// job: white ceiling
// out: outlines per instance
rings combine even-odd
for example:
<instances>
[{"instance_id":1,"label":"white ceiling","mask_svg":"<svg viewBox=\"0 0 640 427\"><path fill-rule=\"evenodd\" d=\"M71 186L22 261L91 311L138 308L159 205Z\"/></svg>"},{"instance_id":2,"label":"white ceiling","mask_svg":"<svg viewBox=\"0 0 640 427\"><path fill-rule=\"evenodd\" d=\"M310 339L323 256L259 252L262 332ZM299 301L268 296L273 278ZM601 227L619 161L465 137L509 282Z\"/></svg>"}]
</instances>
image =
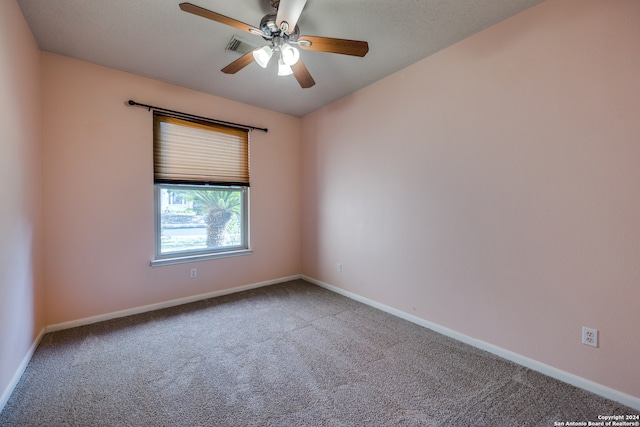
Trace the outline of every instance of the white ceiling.
<instances>
[{"instance_id":1,"label":"white ceiling","mask_svg":"<svg viewBox=\"0 0 640 427\"><path fill-rule=\"evenodd\" d=\"M180 11L178 4L184 0L17 0L40 49L125 71L249 104L296 116L302 116L326 105L542 1L536 0L308 0L298 24L301 34L368 41L369 53L363 58L302 50L301 57L316 82L314 87L302 90L293 76L278 77L273 66L263 70L255 62L232 76L218 71L241 55L236 52L226 51L225 47L233 35L258 45L266 44L262 38L204 18ZM273 11L268 0L188 0L194 4L257 27L263 15Z\"/></svg>"}]
</instances>

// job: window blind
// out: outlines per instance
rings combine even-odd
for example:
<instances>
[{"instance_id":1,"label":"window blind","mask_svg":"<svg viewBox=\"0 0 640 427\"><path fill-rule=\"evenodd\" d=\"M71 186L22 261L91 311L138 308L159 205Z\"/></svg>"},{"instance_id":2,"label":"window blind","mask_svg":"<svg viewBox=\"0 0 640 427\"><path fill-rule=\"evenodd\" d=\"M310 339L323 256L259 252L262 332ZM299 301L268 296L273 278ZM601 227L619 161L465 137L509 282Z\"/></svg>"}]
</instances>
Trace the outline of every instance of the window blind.
<instances>
[{"instance_id":1,"label":"window blind","mask_svg":"<svg viewBox=\"0 0 640 427\"><path fill-rule=\"evenodd\" d=\"M154 183L233 185L249 186L248 131L204 122L192 121L160 114L154 114Z\"/></svg>"}]
</instances>

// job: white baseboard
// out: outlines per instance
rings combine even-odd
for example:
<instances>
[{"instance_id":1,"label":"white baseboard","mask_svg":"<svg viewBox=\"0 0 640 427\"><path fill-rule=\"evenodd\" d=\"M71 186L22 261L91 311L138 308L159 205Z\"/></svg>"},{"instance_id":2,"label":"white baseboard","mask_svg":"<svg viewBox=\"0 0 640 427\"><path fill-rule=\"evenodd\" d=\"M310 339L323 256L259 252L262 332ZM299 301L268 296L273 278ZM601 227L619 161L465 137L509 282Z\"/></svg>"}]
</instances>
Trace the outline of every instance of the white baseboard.
<instances>
[{"instance_id":1,"label":"white baseboard","mask_svg":"<svg viewBox=\"0 0 640 427\"><path fill-rule=\"evenodd\" d=\"M21 378L27 367L41 340L45 333L45 329L43 328L38 335L24 357L21 363L18 367L14 375L9 383L0 397L0 412L2 412L10 397Z\"/></svg>"},{"instance_id":2,"label":"white baseboard","mask_svg":"<svg viewBox=\"0 0 640 427\"><path fill-rule=\"evenodd\" d=\"M220 296L231 294L258 288L301 278L301 275L295 275L236 287L172 300L162 302L123 310L60 323L46 326L45 333L53 332L91 324L112 319L129 316L176 306Z\"/></svg>"},{"instance_id":3,"label":"white baseboard","mask_svg":"<svg viewBox=\"0 0 640 427\"><path fill-rule=\"evenodd\" d=\"M640 398L629 395L567 372L561 370L494 345L473 338L442 326L380 303L310 277L302 275L301 278L326 289L347 297L424 327L498 356L530 369L600 396L617 402L640 411Z\"/></svg>"}]
</instances>

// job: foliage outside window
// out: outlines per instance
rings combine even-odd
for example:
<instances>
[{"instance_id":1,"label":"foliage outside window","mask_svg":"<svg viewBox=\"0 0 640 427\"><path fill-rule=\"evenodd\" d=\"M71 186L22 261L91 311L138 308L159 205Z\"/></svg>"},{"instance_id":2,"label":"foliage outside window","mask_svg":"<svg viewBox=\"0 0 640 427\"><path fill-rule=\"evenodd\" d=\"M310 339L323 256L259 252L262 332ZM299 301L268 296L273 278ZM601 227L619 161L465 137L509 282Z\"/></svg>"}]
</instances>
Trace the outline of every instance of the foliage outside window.
<instances>
[{"instance_id":1,"label":"foliage outside window","mask_svg":"<svg viewBox=\"0 0 640 427\"><path fill-rule=\"evenodd\" d=\"M248 157L248 131L168 116L154 114L154 162L156 247L154 265L241 254L250 252L248 248L248 217L247 213L249 180Z\"/></svg>"}]
</instances>

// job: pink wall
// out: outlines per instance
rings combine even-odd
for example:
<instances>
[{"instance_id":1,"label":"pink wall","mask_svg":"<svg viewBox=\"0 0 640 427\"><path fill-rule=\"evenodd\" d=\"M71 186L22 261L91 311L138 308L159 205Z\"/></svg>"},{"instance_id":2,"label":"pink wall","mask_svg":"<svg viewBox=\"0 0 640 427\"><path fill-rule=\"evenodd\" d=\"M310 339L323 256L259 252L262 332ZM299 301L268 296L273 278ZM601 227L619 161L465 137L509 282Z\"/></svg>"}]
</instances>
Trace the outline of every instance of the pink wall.
<instances>
[{"instance_id":1,"label":"pink wall","mask_svg":"<svg viewBox=\"0 0 640 427\"><path fill-rule=\"evenodd\" d=\"M39 52L16 1L0 1L0 183L0 281L0 409L3 405L2 396L43 325L41 265L40 166Z\"/></svg>"},{"instance_id":2,"label":"pink wall","mask_svg":"<svg viewBox=\"0 0 640 427\"><path fill-rule=\"evenodd\" d=\"M640 397L640 166L640 1L550 0L303 118L303 274L480 340L630 395ZM600 329L600 349L589 348L580 343L581 326ZM342 263L343 273L336 272L336 263Z\"/></svg>"},{"instance_id":3,"label":"pink wall","mask_svg":"<svg viewBox=\"0 0 640 427\"><path fill-rule=\"evenodd\" d=\"M137 76L48 53L42 53L44 220L44 269L47 281L47 324L53 324L165 301L299 274L301 270L301 190L299 181L301 148L301 119L249 106ZM152 114L145 109L124 105L129 98L144 103L219 119L270 128L268 133L256 131L250 134L251 185L250 206L252 255L151 268L149 264L154 251L152 160ZM188 278L192 267L198 268L198 278Z\"/></svg>"}]
</instances>

